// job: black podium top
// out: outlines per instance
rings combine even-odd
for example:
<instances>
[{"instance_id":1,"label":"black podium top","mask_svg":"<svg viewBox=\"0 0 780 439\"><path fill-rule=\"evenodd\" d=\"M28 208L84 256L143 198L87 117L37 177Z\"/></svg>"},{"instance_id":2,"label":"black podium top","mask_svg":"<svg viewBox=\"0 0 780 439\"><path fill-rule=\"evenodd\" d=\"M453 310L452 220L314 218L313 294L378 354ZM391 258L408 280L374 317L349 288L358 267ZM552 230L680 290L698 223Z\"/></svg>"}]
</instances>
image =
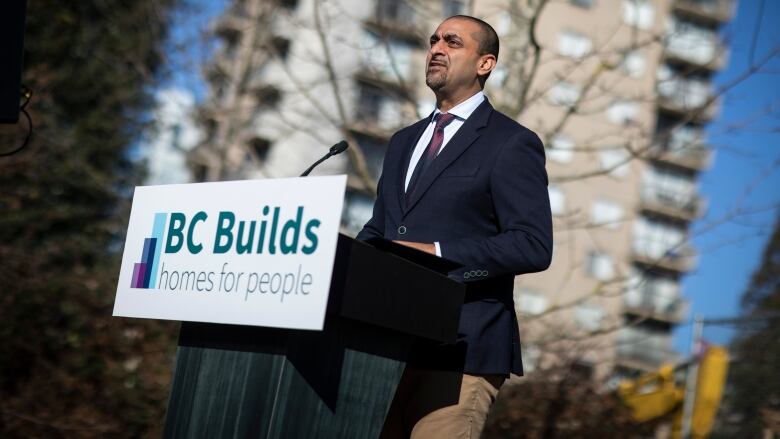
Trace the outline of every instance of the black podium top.
<instances>
[{"instance_id":1,"label":"black podium top","mask_svg":"<svg viewBox=\"0 0 780 439\"><path fill-rule=\"evenodd\" d=\"M456 338L461 306L465 297L466 285L446 277L446 273L461 266L454 262L385 240L373 240L368 243L358 241L342 234L339 239L331 293L337 295L333 304L334 308L340 309L341 316L425 338L446 343L454 343Z\"/></svg>"}]
</instances>

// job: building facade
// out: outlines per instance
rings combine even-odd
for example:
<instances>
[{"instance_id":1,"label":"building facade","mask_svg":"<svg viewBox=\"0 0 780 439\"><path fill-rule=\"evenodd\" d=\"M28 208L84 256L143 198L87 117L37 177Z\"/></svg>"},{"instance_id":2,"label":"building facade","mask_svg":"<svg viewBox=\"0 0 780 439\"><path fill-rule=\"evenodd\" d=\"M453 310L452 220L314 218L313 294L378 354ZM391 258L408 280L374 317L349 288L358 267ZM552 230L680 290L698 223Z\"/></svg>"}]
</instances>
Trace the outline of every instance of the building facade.
<instances>
[{"instance_id":1,"label":"building facade","mask_svg":"<svg viewBox=\"0 0 780 439\"><path fill-rule=\"evenodd\" d=\"M195 108L195 99L193 95L185 90L174 88L165 88L155 94L155 108L153 113L154 125L149 136L149 141L142 146L142 153L146 160L147 175L144 183L150 185L187 183L191 181L192 176L187 164L188 153L201 141L200 127L193 118L193 112Z\"/></svg>"},{"instance_id":2,"label":"building facade","mask_svg":"<svg viewBox=\"0 0 780 439\"><path fill-rule=\"evenodd\" d=\"M532 372L565 357L598 378L631 376L677 358L671 348L672 329L686 317L686 303L680 290L680 279L696 265L696 251L689 245L688 225L703 212L704 203L697 191L697 175L709 165L712 153L703 136L703 126L717 114L718 101L711 84L711 75L724 65L726 53L717 29L732 16L731 0L574 0L557 2L490 0L321 1L305 0L235 0L213 26L223 43L206 72L211 96L199 110L207 138L190 156L190 165L199 180L295 176L343 137L353 146L348 153L325 162L314 174L345 173L349 174L343 229L354 235L369 217L387 139L395 130L431 113L435 104L433 95L423 84L428 36L443 17L464 13L482 17L496 28L502 43L498 66L487 82L486 93L493 105L539 134L545 144L555 231L554 265L543 273L521 276L516 279L515 297L527 369Z\"/></svg>"}]
</instances>

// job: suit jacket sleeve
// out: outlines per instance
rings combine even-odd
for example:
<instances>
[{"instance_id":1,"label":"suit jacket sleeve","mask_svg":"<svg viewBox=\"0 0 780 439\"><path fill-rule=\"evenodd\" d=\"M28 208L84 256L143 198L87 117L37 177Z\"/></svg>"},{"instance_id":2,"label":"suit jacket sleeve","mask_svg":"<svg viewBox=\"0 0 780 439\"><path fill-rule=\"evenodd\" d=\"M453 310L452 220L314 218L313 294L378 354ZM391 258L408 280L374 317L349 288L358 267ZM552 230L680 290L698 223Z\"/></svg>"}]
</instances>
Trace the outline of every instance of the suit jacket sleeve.
<instances>
[{"instance_id":1,"label":"suit jacket sleeve","mask_svg":"<svg viewBox=\"0 0 780 439\"><path fill-rule=\"evenodd\" d=\"M454 278L463 281L480 280L510 274L514 275L542 271L550 265L552 256L552 223L549 197L547 189L548 179L545 167L545 155L543 145L537 136L529 131L523 131L508 139L499 153L490 177L490 189L500 233L490 237L464 238L440 243L442 256L465 265L449 275Z\"/></svg>"},{"instance_id":2,"label":"suit jacket sleeve","mask_svg":"<svg viewBox=\"0 0 780 439\"><path fill-rule=\"evenodd\" d=\"M384 208L384 201L382 192L382 184L383 178L380 177L377 187L377 198L374 204L373 209L372 218L365 224L363 228L356 237L356 239L363 241L376 237L383 238L385 229L384 222L385 215Z\"/></svg>"}]
</instances>

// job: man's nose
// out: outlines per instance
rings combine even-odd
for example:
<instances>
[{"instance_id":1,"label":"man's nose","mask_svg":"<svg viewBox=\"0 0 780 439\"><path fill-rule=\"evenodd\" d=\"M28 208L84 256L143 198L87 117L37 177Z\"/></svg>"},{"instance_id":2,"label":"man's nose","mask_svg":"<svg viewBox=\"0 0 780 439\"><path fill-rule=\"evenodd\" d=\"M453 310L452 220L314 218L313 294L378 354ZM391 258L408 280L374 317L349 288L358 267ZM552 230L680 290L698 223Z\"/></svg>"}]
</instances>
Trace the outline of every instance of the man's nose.
<instances>
[{"instance_id":1,"label":"man's nose","mask_svg":"<svg viewBox=\"0 0 780 439\"><path fill-rule=\"evenodd\" d=\"M440 40L435 43L431 45L429 52L432 56L438 54L443 54L444 52L444 44L442 40Z\"/></svg>"}]
</instances>

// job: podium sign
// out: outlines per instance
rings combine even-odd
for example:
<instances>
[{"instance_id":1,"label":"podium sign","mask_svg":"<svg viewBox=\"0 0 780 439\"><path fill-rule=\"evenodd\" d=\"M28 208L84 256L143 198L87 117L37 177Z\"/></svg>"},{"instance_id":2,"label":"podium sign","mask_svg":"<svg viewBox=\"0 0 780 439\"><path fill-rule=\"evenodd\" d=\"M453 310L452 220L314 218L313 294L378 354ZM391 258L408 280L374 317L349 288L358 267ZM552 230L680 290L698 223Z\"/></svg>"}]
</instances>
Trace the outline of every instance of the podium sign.
<instances>
[{"instance_id":1,"label":"podium sign","mask_svg":"<svg viewBox=\"0 0 780 439\"><path fill-rule=\"evenodd\" d=\"M347 176L334 176L136 187L123 256L113 314L117 316L276 327L280 328L321 330L323 326L335 255Z\"/></svg>"}]
</instances>

